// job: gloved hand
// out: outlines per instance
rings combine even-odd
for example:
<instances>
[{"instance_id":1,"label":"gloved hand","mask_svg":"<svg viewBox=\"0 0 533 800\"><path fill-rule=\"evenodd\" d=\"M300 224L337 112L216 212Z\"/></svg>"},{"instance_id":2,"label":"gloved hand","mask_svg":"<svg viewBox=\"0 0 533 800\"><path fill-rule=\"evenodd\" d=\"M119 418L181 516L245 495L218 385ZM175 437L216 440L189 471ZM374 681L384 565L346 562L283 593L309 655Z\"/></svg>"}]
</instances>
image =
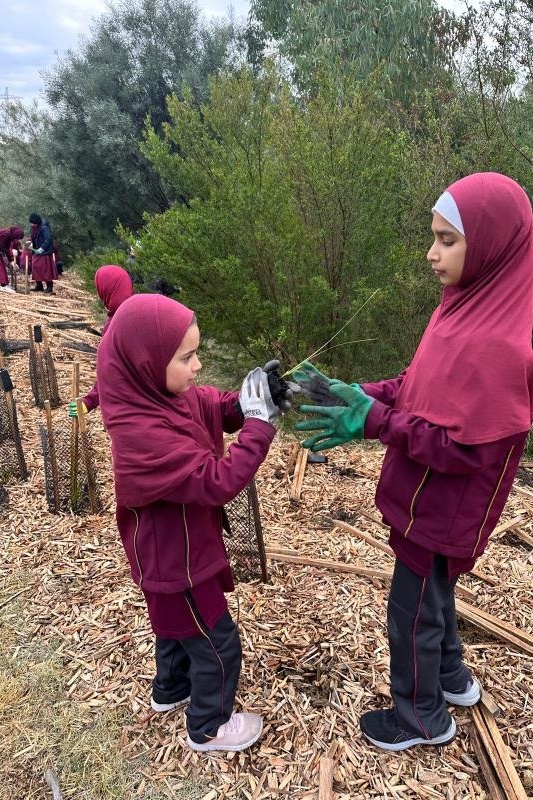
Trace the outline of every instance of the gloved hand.
<instances>
[{"instance_id":1,"label":"gloved hand","mask_svg":"<svg viewBox=\"0 0 533 800\"><path fill-rule=\"evenodd\" d=\"M78 418L77 402L76 400L72 400L68 406L68 416L71 417ZM86 405L82 402L81 404L83 413L85 414L89 412L88 411Z\"/></svg>"},{"instance_id":2,"label":"gloved hand","mask_svg":"<svg viewBox=\"0 0 533 800\"><path fill-rule=\"evenodd\" d=\"M37 249L32 247L33 248L31 248L34 255L39 255L43 253L43 249L42 247L38 248Z\"/></svg>"},{"instance_id":3,"label":"gloved hand","mask_svg":"<svg viewBox=\"0 0 533 800\"><path fill-rule=\"evenodd\" d=\"M317 369L309 362L305 360L297 369L292 372L292 377L301 388L304 393L319 406L330 406L343 405L343 401L329 392L331 386L338 385L348 386L338 379L331 379Z\"/></svg>"},{"instance_id":4,"label":"gloved hand","mask_svg":"<svg viewBox=\"0 0 533 800\"><path fill-rule=\"evenodd\" d=\"M242 384L239 396L239 401L244 418L259 419L272 424L279 415L280 411L273 401L269 386L268 375L265 371L258 367L248 373Z\"/></svg>"},{"instance_id":5,"label":"gloved hand","mask_svg":"<svg viewBox=\"0 0 533 800\"><path fill-rule=\"evenodd\" d=\"M330 385L329 391L342 401L343 405L334 407L301 405L299 411L318 415L317 419L299 422L294 425L297 430L310 431L317 430L321 432L303 441L303 446L316 452L343 444L352 440L364 438L364 425L374 399L366 395L362 389L356 385L352 386L341 383Z\"/></svg>"},{"instance_id":6,"label":"gloved hand","mask_svg":"<svg viewBox=\"0 0 533 800\"><path fill-rule=\"evenodd\" d=\"M268 374L268 383L273 401L278 407L281 413L287 413L290 409L294 398L294 394L301 392L300 386L295 383L285 381L279 372L280 360L271 360L263 367L263 371Z\"/></svg>"}]
</instances>

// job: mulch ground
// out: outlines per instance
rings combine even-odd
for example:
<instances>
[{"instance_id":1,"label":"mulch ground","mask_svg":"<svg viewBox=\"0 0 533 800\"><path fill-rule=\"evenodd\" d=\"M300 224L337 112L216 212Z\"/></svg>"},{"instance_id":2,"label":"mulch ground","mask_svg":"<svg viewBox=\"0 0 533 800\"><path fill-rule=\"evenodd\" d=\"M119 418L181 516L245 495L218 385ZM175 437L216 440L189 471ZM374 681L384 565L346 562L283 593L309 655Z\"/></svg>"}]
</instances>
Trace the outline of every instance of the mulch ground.
<instances>
[{"instance_id":1,"label":"mulch ground","mask_svg":"<svg viewBox=\"0 0 533 800\"><path fill-rule=\"evenodd\" d=\"M70 701L97 715L108 708L122 709L124 721L119 747L136 769L141 762L143 779L130 797L148 797L151 784L169 795L182 778L193 778L207 787L203 799L318 798L320 760L326 756L334 760L334 789L336 800L427 798L449 800L490 798L473 747L471 711L454 709L459 734L451 746L441 750L431 747L390 755L369 747L358 730L360 713L389 704L386 614L387 583L381 579L269 560L269 582L242 583L229 601L233 615L238 617L244 652L243 669L237 700L238 708L263 714L265 722L263 738L249 753L201 756L187 749L183 712L155 715L149 706L153 661L153 640L140 591L132 584L114 522L113 489L108 440L98 411L87 417L96 455L103 514L90 516L52 515L47 511L39 427L44 415L34 404L28 373L28 351L8 357L5 363L13 380L24 451L30 474L26 483L9 482L9 503L0 508L3 556L0 575L7 583L13 574L26 576L26 591L19 596L27 639L35 647L48 640L60 651ZM327 464L307 466L299 503L290 500L291 477L285 468L296 439L288 434L277 438L257 477L266 546L310 557L381 569L391 568L391 557L330 522L342 518L385 543L386 531L380 526L372 500L384 451L377 443L330 450ZM501 520L516 522L496 535L476 567L491 579L490 583L465 575L461 582L475 592L474 605L532 634L533 549L517 534L533 532L533 492L519 488L529 483L530 469L524 467ZM464 622L461 626L467 662L502 710L496 722L527 793L533 785L533 658ZM5 325L8 339L28 339L28 325L79 317L98 325L90 296L68 275L57 284L56 297L0 295L0 323ZM76 355L72 342L96 346L99 339L87 331L59 330L46 325L63 402L68 403L73 359L80 361L80 386L85 392L93 383L95 359L89 354ZM11 770L33 770L40 766L42 755L30 748ZM52 412L56 426L69 428L65 404ZM56 765L61 784L61 764Z\"/></svg>"}]
</instances>

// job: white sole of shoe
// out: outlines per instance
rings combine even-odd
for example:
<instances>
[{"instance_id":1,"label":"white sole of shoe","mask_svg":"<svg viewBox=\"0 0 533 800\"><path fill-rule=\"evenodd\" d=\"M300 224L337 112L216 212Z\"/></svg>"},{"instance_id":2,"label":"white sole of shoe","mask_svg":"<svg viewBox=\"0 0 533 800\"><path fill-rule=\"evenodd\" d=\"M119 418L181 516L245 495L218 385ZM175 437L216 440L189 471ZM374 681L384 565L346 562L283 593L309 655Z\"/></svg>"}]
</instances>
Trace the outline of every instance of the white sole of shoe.
<instances>
[{"instance_id":1,"label":"white sole of shoe","mask_svg":"<svg viewBox=\"0 0 533 800\"><path fill-rule=\"evenodd\" d=\"M366 739L379 748L388 751L401 751L417 745L446 745L452 742L456 734L456 724L454 719L452 718L451 724L446 732L439 736L429 739L425 739L421 737L416 737L396 743L381 742L372 738L363 732Z\"/></svg>"},{"instance_id":2,"label":"white sole of shoe","mask_svg":"<svg viewBox=\"0 0 533 800\"><path fill-rule=\"evenodd\" d=\"M246 742L235 745L225 745L220 743L210 742L200 744L193 741L187 735L187 743L191 749L197 752L213 752L217 751L236 752L246 749L255 743L261 736L263 729L262 723L260 730Z\"/></svg>"},{"instance_id":3,"label":"white sole of shoe","mask_svg":"<svg viewBox=\"0 0 533 800\"><path fill-rule=\"evenodd\" d=\"M469 690L463 693L450 693L443 690L444 697L447 702L453 705L465 707L469 707L478 703L481 697L482 692L480 684L475 680L474 680Z\"/></svg>"},{"instance_id":4,"label":"white sole of shoe","mask_svg":"<svg viewBox=\"0 0 533 800\"><path fill-rule=\"evenodd\" d=\"M186 698L175 703L165 704L158 703L151 699L151 706L152 710L158 713L163 713L177 709L186 706L190 701L190 696Z\"/></svg>"}]
</instances>

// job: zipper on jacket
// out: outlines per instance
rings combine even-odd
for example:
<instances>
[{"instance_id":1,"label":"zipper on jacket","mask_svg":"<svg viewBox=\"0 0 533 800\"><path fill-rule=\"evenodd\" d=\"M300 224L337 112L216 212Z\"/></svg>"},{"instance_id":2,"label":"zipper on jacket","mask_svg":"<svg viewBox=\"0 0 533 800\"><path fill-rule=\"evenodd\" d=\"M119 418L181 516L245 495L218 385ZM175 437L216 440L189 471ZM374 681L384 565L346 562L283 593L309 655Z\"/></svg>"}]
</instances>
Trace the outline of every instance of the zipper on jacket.
<instances>
[{"instance_id":1,"label":"zipper on jacket","mask_svg":"<svg viewBox=\"0 0 533 800\"><path fill-rule=\"evenodd\" d=\"M137 513L134 508L128 507L128 509L134 513L136 520L136 525L133 539L135 556L137 565L139 571L140 579L139 586L142 587L143 575L137 548L137 537L139 525L139 518Z\"/></svg>"},{"instance_id":2,"label":"zipper on jacket","mask_svg":"<svg viewBox=\"0 0 533 800\"><path fill-rule=\"evenodd\" d=\"M479 545L480 539L495 499L505 474L512 454L515 448L514 444L507 455L495 489L492 495L477 536L476 542L471 555L476 558L476 551Z\"/></svg>"},{"instance_id":3,"label":"zipper on jacket","mask_svg":"<svg viewBox=\"0 0 533 800\"><path fill-rule=\"evenodd\" d=\"M193 585L190 575L190 552L189 535L186 517L185 506L186 505L182 505L183 520L184 526L185 539L186 547L186 564L187 578L189 582L191 589Z\"/></svg>"},{"instance_id":4,"label":"zipper on jacket","mask_svg":"<svg viewBox=\"0 0 533 800\"><path fill-rule=\"evenodd\" d=\"M423 477L413 496L410 506L410 520L406 530L403 537L407 537L410 530L414 522L417 501L420 493L427 479L430 469L431 468L427 467Z\"/></svg>"}]
</instances>

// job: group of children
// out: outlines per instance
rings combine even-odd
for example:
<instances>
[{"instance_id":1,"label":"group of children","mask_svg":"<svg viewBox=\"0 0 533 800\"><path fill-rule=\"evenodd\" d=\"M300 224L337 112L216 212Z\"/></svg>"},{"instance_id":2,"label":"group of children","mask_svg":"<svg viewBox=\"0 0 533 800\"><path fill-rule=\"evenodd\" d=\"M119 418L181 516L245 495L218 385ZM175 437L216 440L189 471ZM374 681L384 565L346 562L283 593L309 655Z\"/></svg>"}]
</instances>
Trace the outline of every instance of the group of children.
<instances>
[{"instance_id":1,"label":"group of children","mask_svg":"<svg viewBox=\"0 0 533 800\"><path fill-rule=\"evenodd\" d=\"M444 292L409 367L396 378L375 383L349 384L325 376L307 362L293 372L293 380L315 404L299 407L309 418L295 424L296 429L313 432L303 445L317 451L363 438L378 439L387 446L375 501L390 529L390 543L396 556L387 614L393 707L369 711L361 716L361 732L375 747L394 751L420 744L447 744L455 737L456 725L447 705L474 705L482 689L462 659L453 600L458 575L469 570L482 553L505 504L531 424L533 388L533 219L528 195L512 180L497 173L476 173L453 183L433 206L433 243L426 257ZM290 393L274 374L258 367L247 374L238 393L198 385L200 332L194 312L178 302L159 295L134 295L113 267L104 267L106 279L113 274L116 292L109 293L107 307L112 320L98 349L97 389L103 420L111 441L119 531L134 580L144 594L155 641L155 674L150 705L158 713L185 707L189 747L197 751L244 750L261 737L261 716L233 710L241 663L240 635L229 613L225 595L235 587L223 541L224 507L249 483L266 456L276 432L275 423ZM239 434L225 453L223 432Z\"/></svg>"},{"instance_id":2,"label":"group of children","mask_svg":"<svg viewBox=\"0 0 533 800\"><path fill-rule=\"evenodd\" d=\"M57 247L53 239L51 229L48 221L35 212L29 215L30 234L23 244L24 230L21 226L16 226L0 229L0 291L7 292L16 291L10 286L7 270L9 266L19 270L25 269L31 276L35 284L32 291L42 291L48 294L53 294L53 283L62 269L62 265L57 256Z\"/></svg>"}]
</instances>

